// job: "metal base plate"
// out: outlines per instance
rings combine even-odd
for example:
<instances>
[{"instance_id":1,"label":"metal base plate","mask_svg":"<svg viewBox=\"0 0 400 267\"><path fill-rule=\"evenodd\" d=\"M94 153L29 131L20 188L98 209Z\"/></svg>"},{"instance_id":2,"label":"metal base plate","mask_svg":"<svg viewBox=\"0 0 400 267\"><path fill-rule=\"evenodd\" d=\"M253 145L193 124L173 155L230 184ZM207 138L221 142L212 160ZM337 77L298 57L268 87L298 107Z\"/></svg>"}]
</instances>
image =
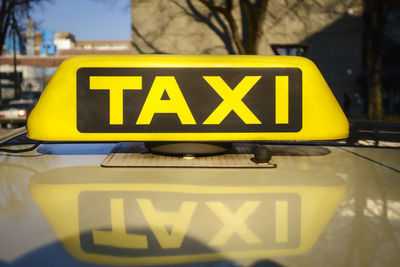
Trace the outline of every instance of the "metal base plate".
<instances>
[{"instance_id":1,"label":"metal base plate","mask_svg":"<svg viewBox=\"0 0 400 267\"><path fill-rule=\"evenodd\" d=\"M260 163L258 164L253 161L254 156L252 152L255 146L242 144L234 144L232 148L228 153L220 155L191 157L179 156L171 156L152 154L147 151L143 143L129 142L125 142L123 143L119 143L116 147L104 160L101 165L103 167L164 167L183 168L181 167L192 168L194 167L199 168L275 168L276 164L266 163Z\"/></svg>"}]
</instances>

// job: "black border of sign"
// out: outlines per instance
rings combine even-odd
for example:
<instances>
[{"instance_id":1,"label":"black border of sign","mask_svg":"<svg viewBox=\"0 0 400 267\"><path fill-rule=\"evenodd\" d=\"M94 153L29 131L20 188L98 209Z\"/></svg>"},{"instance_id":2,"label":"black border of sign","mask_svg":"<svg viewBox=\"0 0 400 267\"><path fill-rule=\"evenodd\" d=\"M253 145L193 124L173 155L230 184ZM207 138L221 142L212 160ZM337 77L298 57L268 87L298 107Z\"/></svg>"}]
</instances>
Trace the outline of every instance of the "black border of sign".
<instances>
[{"instance_id":1,"label":"black border of sign","mask_svg":"<svg viewBox=\"0 0 400 267\"><path fill-rule=\"evenodd\" d=\"M180 67L172 68L100 68L90 68L84 67L77 70L76 92L77 96L77 130L82 133L175 133L179 134L183 133L225 133L229 134L234 133L250 133L299 132L302 128L303 121L302 120L303 85L302 72L300 68L273 68L269 67L261 68L251 68L247 67L239 68L184 68ZM203 71L202 75L206 72L218 75L218 71L223 72L231 72L235 74L247 75L245 71L253 73L257 71L262 72L267 72L267 75L282 76L289 76L289 124L274 124L250 125L243 125L232 127L225 125L203 125L201 122L196 125L181 125L180 130L172 129L168 129L173 122L165 120L164 124L159 124L163 127L150 125L142 126L131 126L127 129L126 125L107 125L93 120L93 117L97 118L101 118L101 114L85 118L86 123L82 123L82 116L86 115L85 110L93 110L98 108L97 103L88 103L82 104L82 94L81 90L87 90L90 76L131 76L140 74L141 71L147 73L148 76L150 71L153 76L169 76L165 73L178 73L176 76L185 74L185 72L194 72L192 70ZM96 90L98 94L108 95L108 90ZM216 99L220 102L220 97L216 94ZM185 77L186 81L191 80L190 77ZM275 111L275 99L272 105ZM149 88L143 91L149 90Z\"/></svg>"}]
</instances>

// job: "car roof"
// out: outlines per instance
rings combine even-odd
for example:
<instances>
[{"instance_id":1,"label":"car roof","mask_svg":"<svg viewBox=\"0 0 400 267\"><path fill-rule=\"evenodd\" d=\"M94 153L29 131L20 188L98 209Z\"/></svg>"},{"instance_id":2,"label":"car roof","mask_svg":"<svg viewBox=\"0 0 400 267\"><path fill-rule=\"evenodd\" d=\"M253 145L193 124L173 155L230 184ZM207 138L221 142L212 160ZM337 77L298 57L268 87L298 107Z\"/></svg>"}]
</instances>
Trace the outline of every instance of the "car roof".
<instances>
[{"instance_id":1,"label":"car roof","mask_svg":"<svg viewBox=\"0 0 400 267\"><path fill-rule=\"evenodd\" d=\"M363 262L369 265L397 266L399 259L397 247L400 237L397 233L400 228L400 150L396 148L377 148L331 144L268 144L275 168L231 168L167 167L129 167L109 168L100 166L109 155L122 156L126 151L115 150L122 143L108 142L44 142L34 150L22 153L0 152L0 209L2 213L0 221L0 262L15 266L38 264L42 266L99 264L104 265L163 265L188 264L220 266L313 266L330 265L353 266ZM121 238L126 241L135 234L147 238L147 248L135 248L135 243L115 243L112 227L120 227L118 223L125 222ZM16 134L8 137L9 149L24 149L36 143L22 139L15 141ZM241 143L236 145L244 156L255 144ZM154 161L164 156L140 152L142 156ZM127 142L123 146L142 147L142 142ZM230 154L231 159L235 160L236 154Z\"/></svg>"}]
</instances>

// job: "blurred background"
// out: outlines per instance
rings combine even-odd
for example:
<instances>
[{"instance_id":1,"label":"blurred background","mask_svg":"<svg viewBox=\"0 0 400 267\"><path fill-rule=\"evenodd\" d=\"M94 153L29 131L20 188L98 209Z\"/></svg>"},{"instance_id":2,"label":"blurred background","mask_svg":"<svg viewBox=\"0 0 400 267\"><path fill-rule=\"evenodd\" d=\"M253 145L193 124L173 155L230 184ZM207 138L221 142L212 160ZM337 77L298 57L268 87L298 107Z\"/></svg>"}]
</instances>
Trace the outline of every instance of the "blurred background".
<instances>
[{"instance_id":1,"label":"blurred background","mask_svg":"<svg viewBox=\"0 0 400 267\"><path fill-rule=\"evenodd\" d=\"M27 116L59 64L65 59L75 55L94 54L244 54L305 56L315 62L325 78L348 118L400 122L400 0L107 0L2 0L0 10L0 121L3 128L24 125Z\"/></svg>"}]
</instances>

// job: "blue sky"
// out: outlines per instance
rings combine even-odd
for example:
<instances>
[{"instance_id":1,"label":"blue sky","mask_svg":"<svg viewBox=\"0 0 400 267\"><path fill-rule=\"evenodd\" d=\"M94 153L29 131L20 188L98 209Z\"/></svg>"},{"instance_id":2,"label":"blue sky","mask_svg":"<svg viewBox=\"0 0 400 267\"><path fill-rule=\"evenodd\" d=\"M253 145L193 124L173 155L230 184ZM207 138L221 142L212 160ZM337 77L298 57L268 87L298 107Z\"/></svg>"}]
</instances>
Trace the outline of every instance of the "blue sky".
<instances>
[{"instance_id":1,"label":"blue sky","mask_svg":"<svg viewBox=\"0 0 400 267\"><path fill-rule=\"evenodd\" d=\"M30 14L38 25L37 30L49 29L58 32L69 32L75 35L76 40L130 40L130 19L129 0L52 0L49 2L45 2L42 7L37 8Z\"/></svg>"}]
</instances>

